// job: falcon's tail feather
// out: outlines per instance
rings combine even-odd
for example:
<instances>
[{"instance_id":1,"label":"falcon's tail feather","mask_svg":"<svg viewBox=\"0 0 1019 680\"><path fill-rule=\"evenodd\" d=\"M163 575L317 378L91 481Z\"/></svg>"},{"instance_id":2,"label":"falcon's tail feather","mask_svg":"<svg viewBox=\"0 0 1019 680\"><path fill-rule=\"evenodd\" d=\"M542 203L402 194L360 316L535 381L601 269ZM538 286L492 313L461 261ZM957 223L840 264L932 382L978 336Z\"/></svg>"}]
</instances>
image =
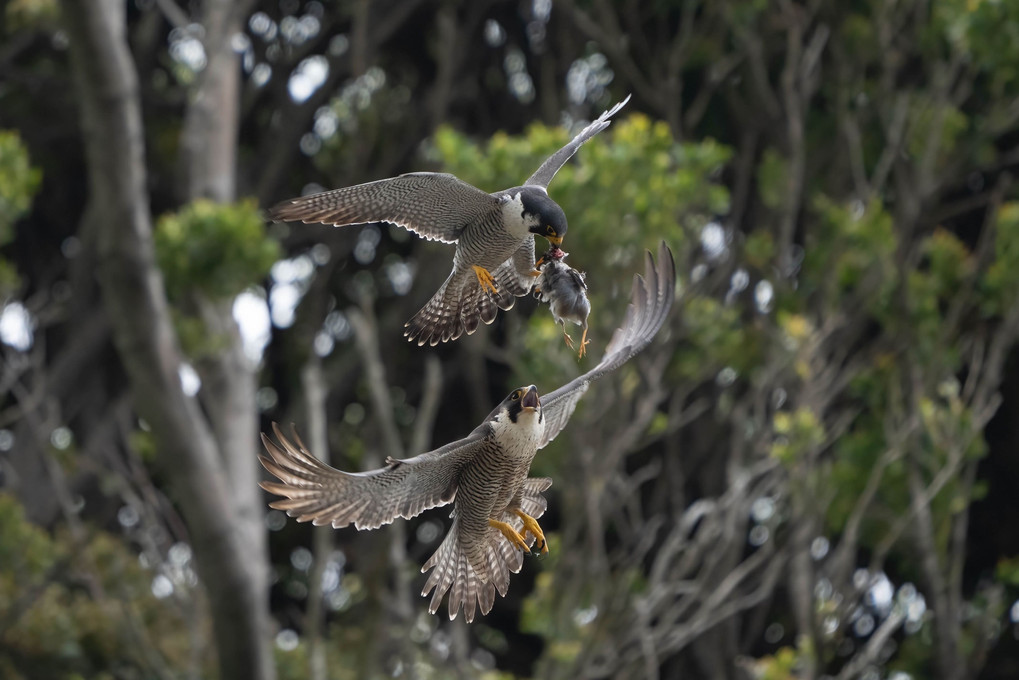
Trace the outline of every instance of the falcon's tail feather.
<instances>
[{"instance_id":1,"label":"falcon's tail feather","mask_svg":"<svg viewBox=\"0 0 1019 680\"><path fill-rule=\"evenodd\" d=\"M446 536L436 551L422 567L422 573L432 569L421 592L424 597L432 591L429 612L434 614L439 608L444 595L449 592L447 607L450 620L454 619L462 606L467 623L473 622L477 607L484 616L493 608L496 592L503 597L508 590L510 573L518 573L523 566L523 553L509 542L498 529L489 527L486 537L487 542L481 551L481 573L471 565L471 561L460 540L460 519L454 514L454 520ZM521 511L533 517L541 517L547 506L547 501L540 493L552 486L549 478L530 478L525 481L521 494ZM522 521L514 514L506 512L503 519L519 532L523 527ZM529 534L525 537L529 546L533 544L534 537Z\"/></svg>"},{"instance_id":2,"label":"falcon's tail feather","mask_svg":"<svg viewBox=\"0 0 1019 680\"><path fill-rule=\"evenodd\" d=\"M406 323L405 337L421 346L427 344L434 346L441 342L456 340L465 332L469 335L473 334L482 323L492 324L500 309L507 311L514 306L516 298L530 293L530 281L523 282L510 259L491 272L497 289L495 294L483 289L472 271L453 272L426 305Z\"/></svg>"},{"instance_id":3,"label":"falcon's tail feather","mask_svg":"<svg viewBox=\"0 0 1019 680\"><path fill-rule=\"evenodd\" d=\"M421 346L427 344L433 346L457 337L463 332L463 323L460 318L461 297L459 292L467 276L474 277L472 272L458 272L454 270L434 295L405 325L405 337Z\"/></svg>"}]
</instances>

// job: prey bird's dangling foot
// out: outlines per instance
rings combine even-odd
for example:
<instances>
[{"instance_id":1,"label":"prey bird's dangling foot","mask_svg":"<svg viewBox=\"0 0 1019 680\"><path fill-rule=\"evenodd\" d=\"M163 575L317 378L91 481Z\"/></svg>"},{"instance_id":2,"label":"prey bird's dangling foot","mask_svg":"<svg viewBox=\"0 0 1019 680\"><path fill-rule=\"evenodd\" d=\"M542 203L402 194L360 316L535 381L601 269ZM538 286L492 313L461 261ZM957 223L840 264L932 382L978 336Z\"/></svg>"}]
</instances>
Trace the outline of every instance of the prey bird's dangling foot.
<instances>
[{"instance_id":1,"label":"prey bird's dangling foot","mask_svg":"<svg viewBox=\"0 0 1019 680\"><path fill-rule=\"evenodd\" d=\"M528 531L536 538L535 548L541 552L546 554L549 552L546 539L540 527L535 519L518 509L513 511L523 522L525 535Z\"/></svg>"},{"instance_id":2,"label":"prey bird's dangling foot","mask_svg":"<svg viewBox=\"0 0 1019 680\"><path fill-rule=\"evenodd\" d=\"M496 294L498 292L496 287L494 278L490 272L483 267L476 265L472 265L472 269L477 277L479 283L483 290Z\"/></svg>"},{"instance_id":3,"label":"prey bird's dangling foot","mask_svg":"<svg viewBox=\"0 0 1019 680\"><path fill-rule=\"evenodd\" d=\"M488 519L489 526L496 528L515 546L527 553L530 549L524 537L511 526L507 523L492 519Z\"/></svg>"},{"instance_id":4,"label":"prey bird's dangling foot","mask_svg":"<svg viewBox=\"0 0 1019 680\"><path fill-rule=\"evenodd\" d=\"M586 353L586 346L590 344L590 340L587 337L587 327L585 323L579 347L578 358L583 358ZM569 349L574 350L575 346L571 336L567 333L565 322L561 325L563 325L564 340Z\"/></svg>"},{"instance_id":5,"label":"prey bird's dangling foot","mask_svg":"<svg viewBox=\"0 0 1019 680\"><path fill-rule=\"evenodd\" d=\"M585 323L583 331L578 354L578 358L584 357L586 353L586 346L591 343L587 336L587 327Z\"/></svg>"}]
</instances>

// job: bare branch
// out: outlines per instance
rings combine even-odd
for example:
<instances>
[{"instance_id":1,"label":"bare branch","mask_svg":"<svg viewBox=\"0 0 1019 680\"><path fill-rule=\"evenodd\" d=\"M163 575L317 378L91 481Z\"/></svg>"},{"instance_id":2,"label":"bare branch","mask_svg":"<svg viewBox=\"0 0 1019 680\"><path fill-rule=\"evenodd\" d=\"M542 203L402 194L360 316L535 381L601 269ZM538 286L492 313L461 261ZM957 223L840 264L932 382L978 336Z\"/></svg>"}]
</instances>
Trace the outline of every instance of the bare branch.
<instances>
[{"instance_id":1,"label":"bare branch","mask_svg":"<svg viewBox=\"0 0 1019 680\"><path fill-rule=\"evenodd\" d=\"M905 619L904 614L897 606L871 636L860 652L854 655L837 676L838 680L847 680L858 677L867 666L875 663L882 650L893 634L898 631Z\"/></svg>"}]
</instances>

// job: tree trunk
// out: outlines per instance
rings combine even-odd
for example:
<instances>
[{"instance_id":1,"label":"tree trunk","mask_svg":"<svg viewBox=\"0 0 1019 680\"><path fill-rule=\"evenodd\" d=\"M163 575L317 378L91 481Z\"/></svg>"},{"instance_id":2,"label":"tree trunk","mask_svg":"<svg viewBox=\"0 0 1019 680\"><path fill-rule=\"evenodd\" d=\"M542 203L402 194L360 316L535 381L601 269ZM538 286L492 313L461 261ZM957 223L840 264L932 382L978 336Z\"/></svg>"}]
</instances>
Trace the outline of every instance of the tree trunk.
<instances>
[{"instance_id":1,"label":"tree trunk","mask_svg":"<svg viewBox=\"0 0 1019 680\"><path fill-rule=\"evenodd\" d=\"M227 456L195 399L183 393L178 373L182 359L160 273L154 259L138 81L126 38L125 5L117 0L64 0L62 7L71 44L71 62L80 97L89 177L89 200L98 217L97 245L100 285L113 328L115 344L129 376L137 410L148 424L157 444L159 466L170 480L190 531L198 572L207 591L214 619L221 679L271 680L275 675L268 637L269 629L263 535L253 527L237 497ZM233 456L254 453L237 449Z\"/></svg>"}]
</instances>

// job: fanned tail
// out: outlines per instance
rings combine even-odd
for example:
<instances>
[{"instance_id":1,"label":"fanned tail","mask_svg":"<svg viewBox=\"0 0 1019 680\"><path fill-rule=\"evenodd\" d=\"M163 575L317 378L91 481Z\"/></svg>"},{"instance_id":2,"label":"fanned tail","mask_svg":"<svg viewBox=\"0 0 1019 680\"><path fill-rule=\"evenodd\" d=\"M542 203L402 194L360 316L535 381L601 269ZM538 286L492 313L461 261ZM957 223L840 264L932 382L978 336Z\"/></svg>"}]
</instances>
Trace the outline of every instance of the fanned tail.
<instances>
[{"instance_id":1,"label":"fanned tail","mask_svg":"<svg viewBox=\"0 0 1019 680\"><path fill-rule=\"evenodd\" d=\"M508 260L491 272L497 289L495 294L483 289L472 271L451 273L446 281L424 307L407 322L404 335L412 342L416 342L420 346L427 344L434 346L441 342L457 340L465 331L468 335L473 334L482 323L492 324L500 309L507 311L514 306L516 298L529 294L531 281L522 279L517 272L512 260Z\"/></svg>"},{"instance_id":2,"label":"fanned tail","mask_svg":"<svg viewBox=\"0 0 1019 680\"><path fill-rule=\"evenodd\" d=\"M431 570L421 594L425 596L432 592L428 611L433 614L437 612L446 593L449 592L447 607L450 620L454 619L462 606L467 623L473 622L477 608L484 616L490 612L494 604L496 591L503 598L508 590L510 574L519 572L523 564L523 553L509 542L498 529L489 527L485 537L486 544L482 561L484 572L480 574L473 568L460 540L460 518L454 514L454 520L446 536L436 551L422 567L422 573ZM551 478L530 478L525 481L521 494L521 510L532 517L539 518L547 508L547 500L540 494L551 486ZM514 514L506 512L502 519L519 532L523 527L522 521ZM529 534L525 537L529 546L533 544L535 538Z\"/></svg>"},{"instance_id":3,"label":"fanned tail","mask_svg":"<svg viewBox=\"0 0 1019 680\"><path fill-rule=\"evenodd\" d=\"M474 278L473 272L460 272L454 271L422 309L415 314L405 325L406 329L404 334L410 342L415 342L420 346L427 344L431 346L457 338L463 333L464 327L460 312L462 297L460 293L467 276Z\"/></svg>"}]
</instances>

